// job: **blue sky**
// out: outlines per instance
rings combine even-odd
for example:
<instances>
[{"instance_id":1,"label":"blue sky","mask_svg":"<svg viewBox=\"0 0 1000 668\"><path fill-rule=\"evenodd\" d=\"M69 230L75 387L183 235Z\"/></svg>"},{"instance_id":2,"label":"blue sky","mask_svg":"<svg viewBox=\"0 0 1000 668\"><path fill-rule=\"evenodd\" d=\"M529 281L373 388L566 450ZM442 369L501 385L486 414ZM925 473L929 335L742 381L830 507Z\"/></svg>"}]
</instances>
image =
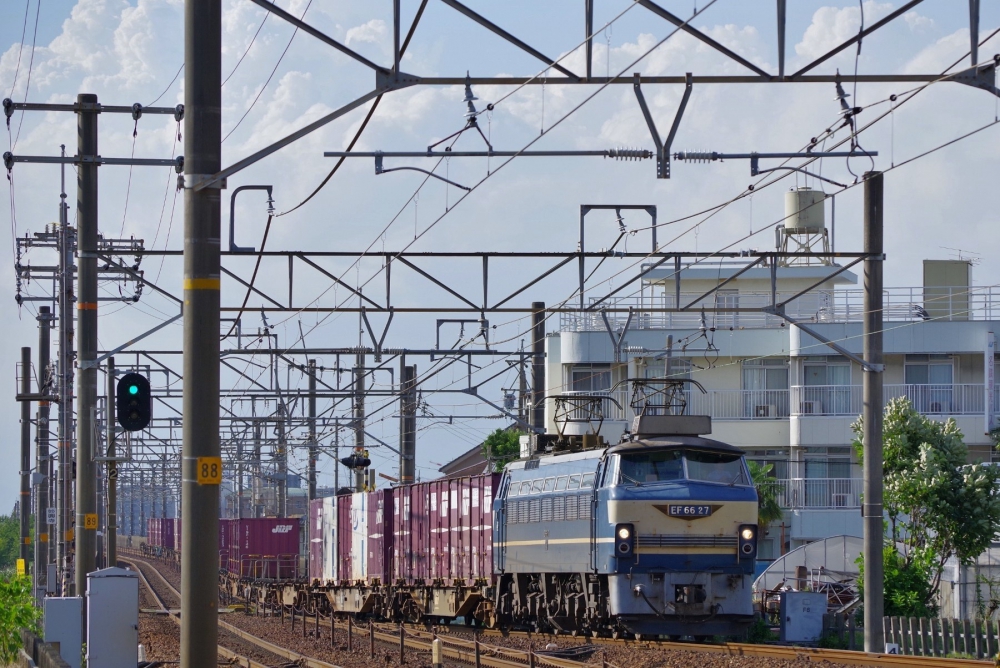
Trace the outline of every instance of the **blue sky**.
<instances>
[{"instance_id":1,"label":"blue sky","mask_svg":"<svg viewBox=\"0 0 1000 668\"><path fill-rule=\"evenodd\" d=\"M13 0L0 4L0 92L23 100L39 1L30 101L70 101L80 92L96 92L106 104L181 103L183 77L170 84L182 61L182 0ZM670 181L656 181L651 163L520 159L503 168L420 238L412 250L573 250L580 203L654 203L662 219L693 213L737 195L750 181L748 164L676 165ZM223 148L223 164L229 164L371 89L373 77L365 68L300 33L276 67L293 29L271 16L247 51L265 13L247 0L224 1L223 76L246 54L223 90L223 132L235 129ZM919 285L921 259L953 257L955 247L985 254L999 242L994 199L998 129L992 129L886 176L886 285ZM275 222L267 245L273 249L400 249L454 204L458 192L435 182L422 189L415 205L409 201L422 177L412 172L376 176L369 160L351 160L309 205ZM768 86L696 86L674 149L738 152L796 150L838 119L833 84ZM595 89L550 85L518 90L481 121L497 149L518 149L566 116L535 148L651 147L630 86L610 86L576 112L570 111ZM930 87L864 135L864 147L881 152L875 167L883 169L994 120L998 101L986 93L948 82ZM431 0L404 62L404 70L421 76L535 75L540 64L441 3ZM966 1L928 0L865 41L857 66L860 73L938 73L968 50ZM183 216L167 169L104 167L101 172L101 231L142 237L155 248L179 248ZM417 150L459 129L464 121L461 87L411 89L387 95L357 148ZM229 184L273 183L279 212L310 193L332 166L322 151L343 149L365 114L361 109L232 178ZM581 1L473 2L468 4L552 58L572 50L584 36ZM719 0L693 23L770 72L776 69L774 1ZM673 27L627 1L597 1L595 26L629 10L595 38L595 74L615 73L670 33ZM310 4L305 20L378 62L389 63L391 3L336 0ZM856 2L789 1L787 70L800 66L858 30L861 14ZM700 226L680 226L669 250L708 250L727 245L781 217L782 191L792 178L727 208ZM56 219L59 171L52 166L18 165L14 172L16 222L4 206L5 228L22 235ZM648 74L744 74L746 70L683 35L654 50L634 68ZM75 122L70 114L15 114L5 150L17 139L15 153L51 155L75 141ZM480 439L497 421L481 420L421 431L418 459L424 476ZM172 314L170 305L147 293L137 307L107 307L101 326L101 347L112 347ZM300 322L311 345L351 345L358 340L354 316L319 319L305 315L279 323L281 341L295 340ZM144 116L133 145L136 157L167 157L181 153L172 119ZM860 188L838 197L838 249L860 249ZM0 368L11 372L20 345L35 345L36 335L31 309L23 309L6 327ZM101 117L101 155L128 156L133 149L131 118ZM386 345L428 347L434 342L433 321L416 318L393 324ZM265 218L262 199L242 198L237 208L240 244L258 245ZM6 466L0 476L0 509L16 496L16 430L10 428L0 447ZM678 86L649 87L645 93L664 133L682 92ZM447 175L458 182L475 183L485 176L486 162L452 160ZM871 84L858 86L856 104L867 106L913 85ZM431 399L440 414L487 414L484 406L451 396ZM839 181L871 166L862 161L829 161L823 173ZM146 267L167 288L179 287L180 264L167 262L162 269ZM982 3L982 36L1000 27L1000 4ZM854 70L853 47L818 68L817 73ZM1000 269L985 261L974 268L977 285L1000 284ZM0 244L0 271L13 295L12 243ZM902 3L868 0L863 5L867 25ZM525 328L522 320L499 321L496 336L517 343ZM532 298L555 302L569 295L572 285L552 282ZM596 248L613 243L617 229L609 219L589 236ZM149 341L150 347L179 347L180 327L174 325ZM683 17L707 3L685 0L660 4ZM510 93L510 88L477 86L481 106ZM395 442L396 421L385 420L372 427L376 436ZM366 261L354 275L378 281L379 264ZM0 403L0 413L10 425L17 424L17 405ZM428 299L417 284L397 288L411 300ZM758 235L736 247L769 247L771 235ZM308 0L280 1L281 6L300 16ZM518 283L518 270L497 277L497 289ZM1000 38L981 48L981 61L1000 51ZM565 59L571 69L583 70L579 51ZM376 455L382 471L394 466L388 452ZM419 3L403 0L405 25ZM862 113L862 123L886 108L885 104ZM317 283L305 287L317 295L328 286ZM461 375L439 379L442 384L461 381ZM329 292L320 303L344 298ZM632 243L647 247L641 232ZM476 147L470 137L457 147Z\"/></svg>"}]
</instances>

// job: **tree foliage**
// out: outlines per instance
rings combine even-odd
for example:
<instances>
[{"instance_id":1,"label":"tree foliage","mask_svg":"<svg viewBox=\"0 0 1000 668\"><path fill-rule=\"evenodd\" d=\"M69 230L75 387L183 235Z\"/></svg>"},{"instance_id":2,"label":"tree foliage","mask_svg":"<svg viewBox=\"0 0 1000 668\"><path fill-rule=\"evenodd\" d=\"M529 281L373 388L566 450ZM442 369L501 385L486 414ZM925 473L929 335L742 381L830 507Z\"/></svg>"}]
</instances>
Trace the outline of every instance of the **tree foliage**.
<instances>
[{"instance_id":1,"label":"tree foliage","mask_svg":"<svg viewBox=\"0 0 1000 668\"><path fill-rule=\"evenodd\" d=\"M19 518L13 515L7 515L5 516L0 516L0 570L8 569L14 567L20 555L20 523Z\"/></svg>"},{"instance_id":2,"label":"tree foliage","mask_svg":"<svg viewBox=\"0 0 1000 668\"><path fill-rule=\"evenodd\" d=\"M891 590L903 609L932 609L945 564L952 556L963 565L970 565L988 547L1000 527L1000 494L996 493L1000 479L1000 470L994 467L967 463L968 449L954 420L934 421L916 411L906 397L890 400L885 409L883 427L883 453L884 507L888 517L886 543L899 558L886 564L886 599L888 611ZM860 457L862 451L863 422L859 419L852 427L855 434L854 446ZM918 584L924 576L930 584L926 589Z\"/></svg>"},{"instance_id":3,"label":"tree foliage","mask_svg":"<svg viewBox=\"0 0 1000 668\"><path fill-rule=\"evenodd\" d=\"M40 633L38 626L39 610L33 606L30 577L16 575L12 568L0 572L0 665L12 664L16 659L21 643L20 632L23 627L37 634Z\"/></svg>"},{"instance_id":4,"label":"tree foliage","mask_svg":"<svg viewBox=\"0 0 1000 668\"><path fill-rule=\"evenodd\" d=\"M501 472L506 464L520 458L520 438L522 432L515 430L498 429L488 435L482 445L482 453L488 460L493 462L493 471Z\"/></svg>"},{"instance_id":5,"label":"tree foliage","mask_svg":"<svg viewBox=\"0 0 1000 668\"><path fill-rule=\"evenodd\" d=\"M763 464L748 459L748 466L752 481L756 489L758 497L758 525L762 528L775 521L783 518L783 512L778 499L779 488L776 481L771 475L774 464Z\"/></svg>"}]
</instances>

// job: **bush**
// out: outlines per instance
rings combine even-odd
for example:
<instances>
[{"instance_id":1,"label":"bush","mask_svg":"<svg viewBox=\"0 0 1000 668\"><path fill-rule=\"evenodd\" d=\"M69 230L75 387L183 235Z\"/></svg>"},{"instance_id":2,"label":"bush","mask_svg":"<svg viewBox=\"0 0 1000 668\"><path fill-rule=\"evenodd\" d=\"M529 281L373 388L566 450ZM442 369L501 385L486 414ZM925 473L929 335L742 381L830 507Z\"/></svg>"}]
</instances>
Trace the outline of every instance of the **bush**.
<instances>
[{"instance_id":1,"label":"bush","mask_svg":"<svg viewBox=\"0 0 1000 668\"><path fill-rule=\"evenodd\" d=\"M757 616L746 632L746 642L752 644L762 644L777 640L778 636L772 631L764 618Z\"/></svg>"},{"instance_id":2,"label":"bush","mask_svg":"<svg viewBox=\"0 0 1000 668\"><path fill-rule=\"evenodd\" d=\"M4 665L14 663L21 645L20 629L27 629L39 635L38 620L41 612L33 605L31 579L26 576L17 576L13 570L0 571L0 664Z\"/></svg>"}]
</instances>

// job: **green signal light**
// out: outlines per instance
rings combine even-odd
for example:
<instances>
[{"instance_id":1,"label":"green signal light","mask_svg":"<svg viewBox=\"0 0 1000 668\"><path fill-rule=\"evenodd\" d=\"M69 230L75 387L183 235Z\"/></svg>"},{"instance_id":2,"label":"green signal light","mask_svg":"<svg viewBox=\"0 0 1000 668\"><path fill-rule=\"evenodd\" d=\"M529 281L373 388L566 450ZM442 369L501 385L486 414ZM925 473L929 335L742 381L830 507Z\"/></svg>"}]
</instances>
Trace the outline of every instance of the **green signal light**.
<instances>
[{"instance_id":1,"label":"green signal light","mask_svg":"<svg viewBox=\"0 0 1000 668\"><path fill-rule=\"evenodd\" d=\"M134 395L138 394L139 390L138 386L136 385L130 385L128 389L130 395Z\"/></svg>"}]
</instances>

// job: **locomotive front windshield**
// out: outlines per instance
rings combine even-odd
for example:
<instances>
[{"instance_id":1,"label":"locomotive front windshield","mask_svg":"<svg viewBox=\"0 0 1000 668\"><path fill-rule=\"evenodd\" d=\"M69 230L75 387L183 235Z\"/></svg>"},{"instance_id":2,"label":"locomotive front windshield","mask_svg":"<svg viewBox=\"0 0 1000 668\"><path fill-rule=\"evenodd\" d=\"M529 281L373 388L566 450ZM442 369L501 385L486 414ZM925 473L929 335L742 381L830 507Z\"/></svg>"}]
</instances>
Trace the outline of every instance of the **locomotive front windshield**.
<instances>
[{"instance_id":1,"label":"locomotive front windshield","mask_svg":"<svg viewBox=\"0 0 1000 668\"><path fill-rule=\"evenodd\" d=\"M674 450L633 453L623 453L620 457L619 467L620 481L625 484L642 484L685 479L718 483L747 485L741 455L705 451Z\"/></svg>"}]
</instances>

